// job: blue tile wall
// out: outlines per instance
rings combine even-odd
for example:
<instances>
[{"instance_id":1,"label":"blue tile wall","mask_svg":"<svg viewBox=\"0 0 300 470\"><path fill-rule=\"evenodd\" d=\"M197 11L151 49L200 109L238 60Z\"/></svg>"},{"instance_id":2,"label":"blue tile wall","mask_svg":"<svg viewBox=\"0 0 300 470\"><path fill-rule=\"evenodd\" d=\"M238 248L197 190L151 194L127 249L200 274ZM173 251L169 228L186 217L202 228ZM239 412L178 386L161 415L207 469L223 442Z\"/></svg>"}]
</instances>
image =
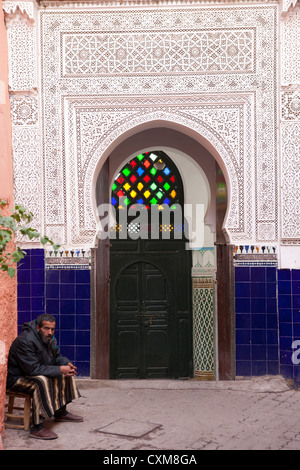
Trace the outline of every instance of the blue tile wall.
<instances>
[{"instance_id":1,"label":"blue tile wall","mask_svg":"<svg viewBox=\"0 0 300 470\"><path fill-rule=\"evenodd\" d=\"M45 313L45 270L44 249L31 249L26 251L26 257L18 264L17 275L18 309L18 332L21 332L22 326L23 323L33 320L40 314Z\"/></svg>"},{"instance_id":2,"label":"blue tile wall","mask_svg":"<svg viewBox=\"0 0 300 470\"><path fill-rule=\"evenodd\" d=\"M82 376L90 376L90 271L87 269L46 269L46 312L55 316L57 324L56 338L61 349L62 354L67 356L78 368L78 373Z\"/></svg>"},{"instance_id":3,"label":"blue tile wall","mask_svg":"<svg viewBox=\"0 0 300 470\"><path fill-rule=\"evenodd\" d=\"M40 249L26 250L27 254L24 259L19 263L17 273L18 289L18 332L21 332L22 324L35 319L38 315L46 312L56 316L56 337L62 354L68 357L78 368L79 376L90 376L90 269L47 269L45 265L44 250Z\"/></svg>"},{"instance_id":4,"label":"blue tile wall","mask_svg":"<svg viewBox=\"0 0 300 470\"><path fill-rule=\"evenodd\" d=\"M279 373L278 328L277 297L277 268L273 266L235 266L235 300L236 322L236 375L241 376L256 376L268 374L273 375Z\"/></svg>"},{"instance_id":5,"label":"blue tile wall","mask_svg":"<svg viewBox=\"0 0 300 470\"><path fill-rule=\"evenodd\" d=\"M296 386L300 386L300 270L278 270L273 266L235 266L236 360L236 376L252 376L281 373L285 378L292 379ZM27 250L26 258L19 263L17 272L18 288L18 329L20 333L23 322L34 320L41 313L51 313L56 317L57 325L56 336L62 353L75 363L81 376L90 376L90 271L86 269L62 269L46 269L43 249Z\"/></svg>"},{"instance_id":6,"label":"blue tile wall","mask_svg":"<svg viewBox=\"0 0 300 470\"><path fill-rule=\"evenodd\" d=\"M300 382L300 365L297 363L300 362L300 275L300 270L286 270L278 270L278 301L279 323L280 364L280 371L283 376L294 381L295 385L299 388ZM293 348L293 343L299 340L299 345L295 343ZM299 355L297 352L299 349Z\"/></svg>"}]
</instances>

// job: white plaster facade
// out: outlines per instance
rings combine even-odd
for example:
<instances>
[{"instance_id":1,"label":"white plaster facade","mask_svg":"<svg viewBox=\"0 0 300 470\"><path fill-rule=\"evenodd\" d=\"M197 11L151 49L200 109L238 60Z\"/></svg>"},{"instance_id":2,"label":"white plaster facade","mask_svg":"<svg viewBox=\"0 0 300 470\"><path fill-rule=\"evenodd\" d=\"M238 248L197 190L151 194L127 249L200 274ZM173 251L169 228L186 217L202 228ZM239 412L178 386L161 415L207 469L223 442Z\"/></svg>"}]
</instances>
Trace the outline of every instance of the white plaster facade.
<instances>
[{"instance_id":1,"label":"white plaster facade","mask_svg":"<svg viewBox=\"0 0 300 470\"><path fill-rule=\"evenodd\" d=\"M296 0L190 1L92 1L86 2L5 0L4 7L9 45L9 80L13 129L13 151L16 200L32 210L37 228L66 247L94 247L97 228L96 181L103 162L121 142L143 130L165 127L192 138L205 147L218 162L226 178L228 194L228 206L223 228L230 244L276 247L280 267L300 268L300 173L299 169L300 115L300 5ZM185 156L174 147L173 153L178 165L182 167L184 180L189 180L189 171L184 161ZM214 198L206 184L207 192L202 194L208 206ZM208 247L213 242L208 232Z\"/></svg>"}]
</instances>

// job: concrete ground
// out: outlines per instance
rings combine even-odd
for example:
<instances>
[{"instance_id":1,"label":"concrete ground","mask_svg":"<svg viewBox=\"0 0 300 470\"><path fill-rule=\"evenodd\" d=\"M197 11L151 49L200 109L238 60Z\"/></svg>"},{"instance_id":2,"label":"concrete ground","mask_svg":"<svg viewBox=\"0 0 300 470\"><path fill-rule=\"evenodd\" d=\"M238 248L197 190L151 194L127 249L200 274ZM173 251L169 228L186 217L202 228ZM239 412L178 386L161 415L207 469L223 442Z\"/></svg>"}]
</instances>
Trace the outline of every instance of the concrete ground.
<instances>
[{"instance_id":1,"label":"concrete ground","mask_svg":"<svg viewBox=\"0 0 300 470\"><path fill-rule=\"evenodd\" d=\"M108 381L76 378L82 397L68 406L69 411L84 416L84 422L75 424L59 423L49 420L46 425L60 436L56 440L42 441L28 437L28 432L21 430L6 429L3 441L4 450L104 450L108 451L145 450L155 453L170 450L187 450L195 452L199 450L300 450L300 391L290 388L288 383L280 376L265 377L223 382L205 382L194 380L168 380Z\"/></svg>"}]
</instances>

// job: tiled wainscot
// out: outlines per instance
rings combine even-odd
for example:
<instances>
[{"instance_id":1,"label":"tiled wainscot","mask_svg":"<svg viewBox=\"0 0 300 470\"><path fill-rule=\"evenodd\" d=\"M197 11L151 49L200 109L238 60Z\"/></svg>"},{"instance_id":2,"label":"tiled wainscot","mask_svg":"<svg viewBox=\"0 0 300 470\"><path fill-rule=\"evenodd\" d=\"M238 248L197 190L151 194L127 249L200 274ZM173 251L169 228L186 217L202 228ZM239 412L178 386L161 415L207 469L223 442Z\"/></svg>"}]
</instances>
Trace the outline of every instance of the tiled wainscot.
<instances>
[{"instance_id":1,"label":"tiled wainscot","mask_svg":"<svg viewBox=\"0 0 300 470\"><path fill-rule=\"evenodd\" d=\"M235 284L235 318L236 376L255 376L269 374L282 374L285 378L293 380L296 386L300 385L300 270L278 269L277 255L273 249L256 251L237 249L234 256ZM40 314L45 312L55 315L57 322L56 334L62 353L75 363L81 376L90 376L91 320L91 263L89 254L81 251L45 256L44 249L29 249L25 258L18 266L18 327L20 332L23 323L34 319ZM194 356L194 376L211 379L215 376L214 351L215 334L214 327L214 254L212 248L205 248L194 253L193 274Z\"/></svg>"},{"instance_id":2,"label":"tiled wainscot","mask_svg":"<svg viewBox=\"0 0 300 470\"><path fill-rule=\"evenodd\" d=\"M79 376L90 376L90 308L91 302L90 289L90 264L88 256L75 254L75 258L64 256L52 258L45 257L44 250L32 249L27 251L27 255L18 268L18 318L19 332L23 323L34 319L40 314L46 312L56 317L56 337L62 354L68 357L78 368Z\"/></svg>"},{"instance_id":3,"label":"tiled wainscot","mask_svg":"<svg viewBox=\"0 0 300 470\"><path fill-rule=\"evenodd\" d=\"M236 376L253 376L269 374L280 374L287 379L291 379L296 387L300 387L300 274L300 270L286 269L278 269L276 253L274 249L260 249L260 254L256 250L250 251L240 250L235 256L235 301L236 323Z\"/></svg>"},{"instance_id":4,"label":"tiled wainscot","mask_svg":"<svg viewBox=\"0 0 300 470\"><path fill-rule=\"evenodd\" d=\"M236 262L235 271L235 301L236 323L236 375L241 376L253 376L279 373L278 338L277 290L277 263L259 260L245 261Z\"/></svg>"},{"instance_id":5,"label":"tiled wainscot","mask_svg":"<svg viewBox=\"0 0 300 470\"><path fill-rule=\"evenodd\" d=\"M280 370L283 376L294 380L296 386L300 387L300 299L300 270L293 270L286 269L278 271L278 305L279 327L280 362Z\"/></svg>"}]
</instances>

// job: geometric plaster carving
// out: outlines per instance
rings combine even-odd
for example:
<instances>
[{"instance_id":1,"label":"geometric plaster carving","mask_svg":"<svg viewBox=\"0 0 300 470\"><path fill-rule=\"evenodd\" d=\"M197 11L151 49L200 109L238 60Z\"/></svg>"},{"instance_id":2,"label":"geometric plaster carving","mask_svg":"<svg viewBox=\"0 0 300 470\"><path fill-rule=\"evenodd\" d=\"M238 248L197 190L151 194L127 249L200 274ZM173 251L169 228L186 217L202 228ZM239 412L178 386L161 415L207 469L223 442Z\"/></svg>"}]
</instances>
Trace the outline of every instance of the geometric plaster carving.
<instances>
[{"instance_id":1,"label":"geometric plaster carving","mask_svg":"<svg viewBox=\"0 0 300 470\"><path fill-rule=\"evenodd\" d=\"M20 95L11 95L10 99L12 122L13 125L33 125L37 124L38 120L38 101L36 96Z\"/></svg>"},{"instance_id":2,"label":"geometric plaster carving","mask_svg":"<svg viewBox=\"0 0 300 470\"><path fill-rule=\"evenodd\" d=\"M299 203L300 197L300 164L299 160L300 148L300 70L300 61L299 57L300 39L300 4L296 1L285 1L283 5L283 10L284 14L281 23L281 52L282 58L281 77L282 81L281 102L281 124L280 133L281 155L281 212L282 216L281 241L283 245L300 245L300 207Z\"/></svg>"},{"instance_id":3,"label":"geometric plaster carving","mask_svg":"<svg viewBox=\"0 0 300 470\"><path fill-rule=\"evenodd\" d=\"M293 10L289 10L281 22L281 78L283 86L287 86L300 85L300 57L299 53L300 43L300 1L298 6Z\"/></svg>"},{"instance_id":4,"label":"geometric plaster carving","mask_svg":"<svg viewBox=\"0 0 300 470\"><path fill-rule=\"evenodd\" d=\"M35 23L35 7L34 2L21 2L7 1L3 3L3 9L5 13L5 20L7 31L7 35L9 51L9 86L11 91L30 90L37 87L36 62L36 53L37 49Z\"/></svg>"},{"instance_id":5,"label":"geometric plaster carving","mask_svg":"<svg viewBox=\"0 0 300 470\"><path fill-rule=\"evenodd\" d=\"M300 90L296 91L287 91L282 93L282 97L281 106L282 104L281 113L281 118L284 120L289 121L300 120Z\"/></svg>"},{"instance_id":6,"label":"geometric plaster carving","mask_svg":"<svg viewBox=\"0 0 300 470\"><path fill-rule=\"evenodd\" d=\"M6 26L7 24L7 18L12 20L17 17L16 16L17 14L21 14L25 19L27 17L28 21L33 21L35 16L34 13L34 3L36 2L28 1L13 1L7 0L3 2L3 9L6 15Z\"/></svg>"},{"instance_id":7,"label":"geometric plaster carving","mask_svg":"<svg viewBox=\"0 0 300 470\"><path fill-rule=\"evenodd\" d=\"M173 73L179 72L184 68L187 73L213 73L252 72L254 65L254 29L225 30L221 28L213 31L195 31L193 35L188 31L179 35L177 31L165 31L110 32L109 36L106 32L82 33L63 33L61 41L64 58L62 66L62 77L72 77L95 76L99 74L136 74L140 73L155 74L167 71ZM166 54L167 49L171 52Z\"/></svg>"},{"instance_id":8,"label":"geometric plaster carving","mask_svg":"<svg viewBox=\"0 0 300 470\"><path fill-rule=\"evenodd\" d=\"M298 1L299 3L299 0L283 0L282 9L283 12L287 12L291 7L295 7Z\"/></svg>"},{"instance_id":9,"label":"geometric plaster carving","mask_svg":"<svg viewBox=\"0 0 300 470\"><path fill-rule=\"evenodd\" d=\"M220 105L214 103L199 105L194 110L195 100L191 99L156 97L150 101L144 98L119 98L118 103L118 111L113 114L108 99L67 99L69 110L69 141L76 141L76 136L80 135L81 139L76 146L76 154L69 153L71 177L71 181L77 181L78 185L70 185L69 201L78 201L70 207L71 220L76 220L72 228L72 241L84 236L89 237L95 230L94 215L91 210L91 205L84 203L91 200L94 189L91 183L99 160L106 149L121 135L143 123L159 120L179 125L194 130L212 143L224 160L229 171L230 182L233 188L240 188L240 191L233 191L229 216L229 222L232 232L241 232L244 238L245 227L244 206L251 208L251 199L244 201L242 188L243 184L244 162L242 156L244 149L240 149L240 144L236 137L246 129L250 129L250 121L244 123L244 110L246 99L236 97L237 107ZM251 159L247 158L247 172L251 174ZM246 236L252 236L248 226ZM76 218L75 208L79 207L79 212ZM251 116L251 106L247 115ZM223 100L219 95L218 103Z\"/></svg>"},{"instance_id":10,"label":"geometric plaster carving","mask_svg":"<svg viewBox=\"0 0 300 470\"><path fill-rule=\"evenodd\" d=\"M278 206L277 129L276 114L277 84L275 78L277 71L277 5L267 3L235 5L207 5L196 1L192 4L166 5L162 8L140 6L107 8L102 4L93 3L93 11L71 4L64 4L62 9L49 3L46 9L39 10L40 69L41 73L41 111L40 120L43 124L42 145L44 184L43 193L44 230L48 234L57 233L64 244L89 245L93 243L96 227L94 181L99 162L107 157L107 149L137 126L160 120L189 130L209 144L223 163L228 177L230 201L226 227L232 243L278 241ZM10 48L16 57L26 55L32 60L27 42L24 46L22 24L18 24ZM33 89L31 72L31 83L23 83L21 89ZM14 121L21 124L16 102Z\"/></svg>"},{"instance_id":11,"label":"geometric plaster carving","mask_svg":"<svg viewBox=\"0 0 300 470\"><path fill-rule=\"evenodd\" d=\"M42 184L41 173L42 175L42 164L39 143L39 129L35 126L13 126L12 145L14 158L13 162L14 174L14 197L16 202L23 205L31 211L34 215L32 226L39 230L42 229L41 200Z\"/></svg>"},{"instance_id":12,"label":"geometric plaster carving","mask_svg":"<svg viewBox=\"0 0 300 470\"><path fill-rule=\"evenodd\" d=\"M284 243L299 243L300 235L300 122L296 122L292 123L282 123L281 128L282 164L281 171L282 199L282 216L283 220L282 225L282 235Z\"/></svg>"}]
</instances>

